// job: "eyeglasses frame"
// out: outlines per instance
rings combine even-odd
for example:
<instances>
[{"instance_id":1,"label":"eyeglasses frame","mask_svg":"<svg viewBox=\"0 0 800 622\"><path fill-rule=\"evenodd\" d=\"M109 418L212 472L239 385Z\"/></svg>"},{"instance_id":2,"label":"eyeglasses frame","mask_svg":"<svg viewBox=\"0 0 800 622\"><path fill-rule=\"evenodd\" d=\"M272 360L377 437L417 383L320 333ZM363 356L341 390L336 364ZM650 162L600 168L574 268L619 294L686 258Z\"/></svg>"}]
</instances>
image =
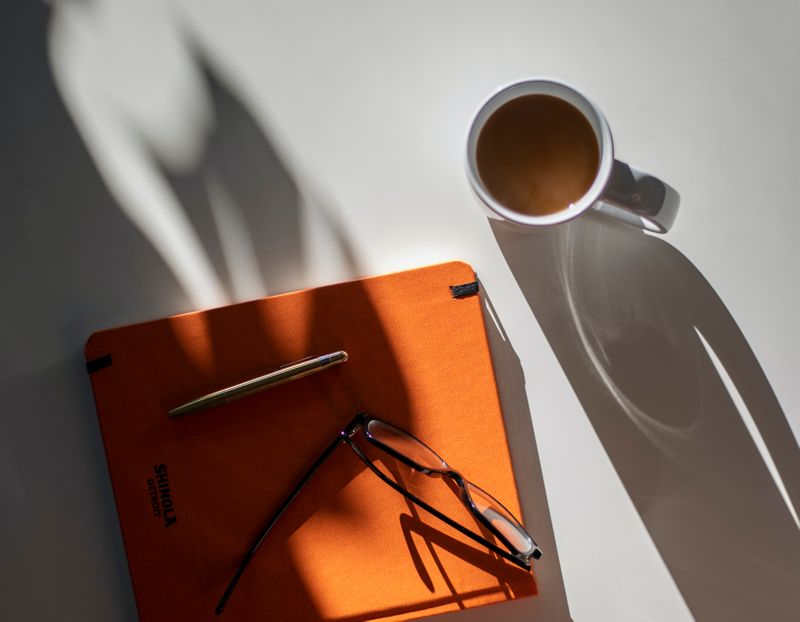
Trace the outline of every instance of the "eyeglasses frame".
<instances>
[{"instance_id":1,"label":"eyeglasses frame","mask_svg":"<svg viewBox=\"0 0 800 622\"><path fill-rule=\"evenodd\" d=\"M389 486L417 505L459 532L510 562L527 571L531 570L531 559L541 558L541 550L519 520L514 518L533 543L533 550L527 555L518 552L508 539L482 515L467 491L466 484L471 483L453 468L441 469L431 469L419 464L375 438L368 430L369 422L375 420L398 430L422 445L438 457L437 453L415 436L381 419L359 412L338 434L335 440L324 450L289 494L258 535L245 555L219 601L215 611L217 615L221 614L247 566L264 540L277 522L318 469L322 466L340 445L347 444L369 469ZM429 476L447 477L453 480L459 488L459 499L482 525L488 529L508 550L504 550L494 543L447 516L388 477L381 471L356 443L353 438L360 429L369 442L411 468ZM492 497L510 515L514 515L498 501Z\"/></svg>"}]
</instances>

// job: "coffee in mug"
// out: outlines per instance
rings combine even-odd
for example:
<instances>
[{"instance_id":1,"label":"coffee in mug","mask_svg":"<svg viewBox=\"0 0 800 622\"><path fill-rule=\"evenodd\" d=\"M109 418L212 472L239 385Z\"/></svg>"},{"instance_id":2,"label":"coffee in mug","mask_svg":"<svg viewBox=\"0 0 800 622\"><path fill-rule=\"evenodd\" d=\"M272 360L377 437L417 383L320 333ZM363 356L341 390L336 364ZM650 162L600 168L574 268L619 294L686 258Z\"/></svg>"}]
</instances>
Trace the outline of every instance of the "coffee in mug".
<instances>
[{"instance_id":1,"label":"coffee in mug","mask_svg":"<svg viewBox=\"0 0 800 622\"><path fill-rule=\"evenodd\" d=\"M549 95L534 94L521 96L502 105L486 121L478 137L477 150L477 168L484 185L493 198L516 212L533 215L545 215L559 212L580 199L589 189L597 174L599 163L599 147L591 125L578 109L562 99Z\"/></svg>"}]
</instances>

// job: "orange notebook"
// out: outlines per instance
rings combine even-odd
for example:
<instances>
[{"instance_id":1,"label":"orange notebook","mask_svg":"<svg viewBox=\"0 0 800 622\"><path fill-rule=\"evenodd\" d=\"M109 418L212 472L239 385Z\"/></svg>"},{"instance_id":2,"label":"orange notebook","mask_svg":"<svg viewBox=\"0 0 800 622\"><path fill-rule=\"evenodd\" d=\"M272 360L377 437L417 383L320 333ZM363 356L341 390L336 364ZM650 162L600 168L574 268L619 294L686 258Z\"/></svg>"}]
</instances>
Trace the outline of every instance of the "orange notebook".
<instances>
[{"instance_id":1,"label":"orange notebook","mask_svg":"<svg viewBox=\"0 0 800 622\"><path fill-rule=\"evenodd\" d=\"M86 355L139 614L141 621L210 620L403 620L537 594L534 576L499 558L409 502L368 470L347 445L339 448L306 486L258 550L221 616L214 615L215 605L256 534L320 453L357 412L364 411L410 431L435 449L446 461L521 516L478 294L468 287L453 294L451 287L475 281L472 269L462 262L446 264L307 290L94 333L87 342ZM311 376L205 411L170 420L167 411L196 397L259 375L294 360L338 350L348 351L349 361ZM439 509L478 531L476 523L441 479L419 477L420 496L434 495Z\"/></svg>"}]
</instances>

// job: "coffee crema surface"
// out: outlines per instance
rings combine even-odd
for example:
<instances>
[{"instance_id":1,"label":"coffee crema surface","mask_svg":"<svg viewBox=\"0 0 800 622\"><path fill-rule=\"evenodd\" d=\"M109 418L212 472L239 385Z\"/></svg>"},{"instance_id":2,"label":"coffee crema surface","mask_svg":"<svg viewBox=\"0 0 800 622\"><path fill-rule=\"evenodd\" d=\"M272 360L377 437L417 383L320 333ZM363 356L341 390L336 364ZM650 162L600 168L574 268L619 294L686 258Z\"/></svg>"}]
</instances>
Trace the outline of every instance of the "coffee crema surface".
<instances>
[{"instance_id":1,"label":"coffee crema surface","mask_svg":"<svg viewBox=\"0 0 800 622\"><path fill-rule=\"evenodd\" d=\"M484 186L495 200L508 208L523 214L541 216L560 212L581 198L591 186L597 174L599 163L599 151L597 139L590 123L577 108L561 99L548 95L535 94L518 97L499 107L485 123L478 138L476 153L477 168Z\"/></svg>"}]
</instances>

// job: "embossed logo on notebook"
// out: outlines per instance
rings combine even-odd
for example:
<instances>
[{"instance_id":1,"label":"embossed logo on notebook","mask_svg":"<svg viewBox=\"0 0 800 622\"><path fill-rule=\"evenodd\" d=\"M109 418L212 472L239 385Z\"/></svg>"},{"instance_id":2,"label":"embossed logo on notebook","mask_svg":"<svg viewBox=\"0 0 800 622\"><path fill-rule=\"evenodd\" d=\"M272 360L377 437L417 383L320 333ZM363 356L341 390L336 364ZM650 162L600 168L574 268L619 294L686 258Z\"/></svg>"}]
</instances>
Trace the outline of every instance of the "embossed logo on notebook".
<instances>
[{"instance_id":1,"label":"embossed logo on notebook","mask_svg":"<svg viewBox=\"0 0 800 622\"><path fill-rule=\"evenodd\" d=\"M165 527L169 527L173 525L177 522L177 518L171 493L167 471L167 465L162 464L152 466L155 477L147 479L147 485L152 512L153 516L162 519Z\"/></svg>"}]
</instances>

